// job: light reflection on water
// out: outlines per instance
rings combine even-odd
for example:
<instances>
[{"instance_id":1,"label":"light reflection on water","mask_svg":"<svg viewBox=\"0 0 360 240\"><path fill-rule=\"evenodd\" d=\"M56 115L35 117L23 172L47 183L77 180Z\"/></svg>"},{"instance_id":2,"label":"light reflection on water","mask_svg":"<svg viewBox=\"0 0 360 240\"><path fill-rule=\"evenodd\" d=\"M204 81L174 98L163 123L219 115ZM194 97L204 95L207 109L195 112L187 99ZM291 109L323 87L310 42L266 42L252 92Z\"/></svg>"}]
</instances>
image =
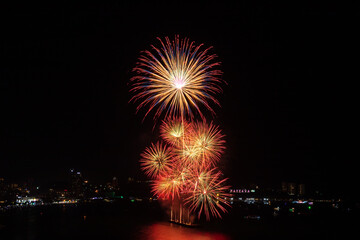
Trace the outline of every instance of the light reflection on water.
<instances>
[{"instance_id":1,"label":"light reflection on water","mask_svg":"<svg viewBox=\"0 0 360 240\"><path fill-rule=\"evenodd\" d=\"M201 231L200 229L195 228L191 228L177 225L177 224L162 222L158 222L160 223L155 223L147 226L143 226L139 233L139 239L156 240L192 240L190 239L199 240L227 240L232 239L226 235L221 233Z\"/></svg>"}]
</instances>

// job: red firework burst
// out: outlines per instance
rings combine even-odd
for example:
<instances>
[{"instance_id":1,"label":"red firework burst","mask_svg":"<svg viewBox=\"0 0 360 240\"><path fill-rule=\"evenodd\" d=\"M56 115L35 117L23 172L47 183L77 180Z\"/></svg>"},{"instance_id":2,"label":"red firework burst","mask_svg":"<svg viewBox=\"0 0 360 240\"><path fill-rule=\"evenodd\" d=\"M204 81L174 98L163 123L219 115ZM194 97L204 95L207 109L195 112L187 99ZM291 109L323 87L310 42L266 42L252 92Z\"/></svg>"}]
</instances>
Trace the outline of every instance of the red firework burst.
<instances>
[{"instance_id":1,"label":"red firework burst","mask_svg":"<svg viewBox=\"0 0 360 240\"><path fill-rule=\"evenodd\" d=\"M226 212L225 205L230 206L226 199L230 197L230 195L228 192L229 186L224 186L226 179L220 179L221 172L215 172L215 168L210 170L201 172L195 178L193 190L189 196L185 199L185 203L189 205L191 211L198 210L198 218L200 218L201 214L204 213L208 221L210 218L210 214L216 217L222 218L221 217L220 211Z\"/></svg>"}]
</instances>

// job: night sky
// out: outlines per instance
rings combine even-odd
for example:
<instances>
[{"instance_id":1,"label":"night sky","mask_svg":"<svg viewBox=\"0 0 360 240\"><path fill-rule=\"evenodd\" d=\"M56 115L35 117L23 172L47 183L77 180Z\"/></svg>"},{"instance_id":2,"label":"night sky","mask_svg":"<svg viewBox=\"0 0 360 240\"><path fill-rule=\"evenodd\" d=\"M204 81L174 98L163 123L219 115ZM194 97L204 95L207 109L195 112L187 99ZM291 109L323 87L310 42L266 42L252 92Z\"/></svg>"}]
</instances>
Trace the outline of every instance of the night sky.
<instances>
[{"instance_id":1,"label":"night sky","mask_svg":"<svg viewBox=\"0 0 360 240\"><path fill-rule=\"evenodd\" d=\"M25 181L32 177L38 184L66 179L70 167L78 169L90 180L99 183L108 181L114 176L124 179L130 176L145 178L139 169L139 156L143 149L158 138L157 126L154 130L152 115L142 123L143 112L136 113L136 105L130 102L129 79L134 75L132 71L141 50L149 49L150 44L158 44L156 37L174 36L187 37L199 44L214 47L213 51L222 63L223 78L229 85L222 84L224 92L217 97L223 107L215 107L216 116L208 119L221 126L226 137L227 149L222 161L222 169L233 185L239 186L250 183L278 184L282 181L293 181L339 192L350 191L349 184L354 182L352 174L342 174L351 168L352 159L344 158L344 129L347 124L342 76L340 67L344 30L338 8L334 5L317 5L273 3L232 3L219 5L216 1L209 1L205 4L155 4L136 2L129 4L119 2L106 5L42 5L10 6L5 9L1 26L0 54L3 61L0 67L1 100L0 175L10 181Z\"/></svg>"}]
</instances>

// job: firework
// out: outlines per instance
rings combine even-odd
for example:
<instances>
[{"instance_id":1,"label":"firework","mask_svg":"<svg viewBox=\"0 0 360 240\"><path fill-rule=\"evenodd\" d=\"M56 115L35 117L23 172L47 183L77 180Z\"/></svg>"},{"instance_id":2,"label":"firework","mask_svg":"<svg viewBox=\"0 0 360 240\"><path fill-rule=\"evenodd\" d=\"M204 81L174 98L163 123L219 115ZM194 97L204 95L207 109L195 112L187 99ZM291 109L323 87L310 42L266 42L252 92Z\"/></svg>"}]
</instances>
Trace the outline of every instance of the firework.
<instances>
[{"instance_id":1,"label":"firework","mask_svg":"<svg viewBox=\"0 0 360 240\"><path fill-rule=\"evenodd\" d=\"M158 196L160 198L168 199L169 198L174 199L175 197L179 197L183 186L183 182L180 174L176 173L172 173L165 176L161 176L157 179L154 181L152 190L154 194Z\"/></svg>"},{"instance_id":2,"label":"firework","mask_svg":"<svg viewBox=\"0 0 360 240\"><path fill-rule=\"evenodd\" d=\"M168 119L162 121L162 125L160 126L160 130L162 138L168 143L174 146L179 146L184 139L185 135L189 130L189 123L186 121L182 120L178 118L166 118Z\"/></svg>"},{"instance_id":3,"label":"firework","mask_svg":"<svg viewBox=\"0 0 360 240\"><path fill-rule=\"evenodd\" d=\"M178 161L182 162L183 166L186 166L194 168L198 167L201 162L199 161L201 160L200 156L200 152L198 148L192 144L192 141L187 141L181 148L177 148L175 151Z\"/></svg>"},{"instance_id":4,"label":"firework","mask_svg":"<svg viewBox=\"0 0 360 240\"><path fill-rule=\"evenodd\" d=\"M194 184L194 188L192 193L185 200L186 204L190 206L191 211L198 210L199 219L203 211L208 221L210 218L210 214L216 217L222 218L219 210L226 212L224 205L230 206L226 200L230 195L227 193L229 188L228 186L223 186L226 179L220 180L220 172L215 173L215 168L206 172L199 173Z\"/></svg>"},{"instance_id":5,"label":"firework","mask_svg":"<svg viewBox=\"0 0 360 240\"><path fill-rule=\"evenodd\" d=\"M181 196L187 196L184 200L192 212L198 211L199 218L203 212L208 220L211 215L215 217L220 217L220 212L226 212L224 206L228 204L225 199L227 195L226 190L229 188L224 185L225 180L220 180L220 172L216 173L215 168L211 169L219 160L224 148L224 136L218 126L211 123L209 124L203 121L193 122L182 121L177 118L167 118L167 120L163 121L161 127L161 135L164 140L171 144L172 160L172 172L162 170L161 177L157 179L153 185L153 192L163 198L172 198L177 197L181 200Z\"/></svg>"},{"instance_id":6,"label":"firework","mask_svg":"<svg viewBox=\"0 0 360 240\"><path fill-rule=\"evenodd\" d=\"M219 87L221 71L216 69L219 64L216 60L216 54L209 55L210 48L202 49L202 44L197 46L187 38L180 40L177 35L173 41L166 37L164 43L159 37L160 47L151 46L153 51L144 51L135 68L136 75L131 80L131 90L134 94L130 101L138 102L137 111L147 106L144 118L153 111L155 121L163 114L165 118L160 125L160 135L165 144L158 142L145 149L141 156L141 165L146 175L153 179L152 192L161 199L171 199L171 219L181 223L190 221L190 211L197 214L199 218L204 214L207 220L212 216L221 218L221 212L226 212L225 206L229 206L227 200L229 186L225 186L226 179L221 179L221 173L215 169L225 148L224 136L218 126L206 123L204 116L199 108L204 107L212 113L214 112L211 106L219 103L214 97L222 89ZM194 121L195 114L199 114L203 121ZM187 220L184 216L187 212Z\"/></svg>"},{"instance_id":7,"label":"firework","mask_svg":"<svg viewBox=\"0 0 360 240\"><path fill-rule=\"evenodd\" d=\"M142 168L149 177L156 177L160 174L164 175L165 174L170 170L172 155L171 149L165 145L160 142L155 143L157 144L152 144L151 147L146 148L144 152L141 155L142 158L140 162Z\"/></svg>"},{"instance_id":8,"label":"firework","mask_svg":"<svg viewBox=\"0 0 360 240\"><path fill-rule=\"evenodd\" d=\"M200 105L204 105L210 112L214 113L209 101L218 105L220 104L213 96L222 90L219 86L221 71L215 68L221 63L215 61L216 55L207 55L211 47L201 51L202 44L197 46L187 38L180 40L177 35L172 42L167 36L164 43L159 37L158 39L161 45L160 49L152 45L154 52L144 51L138 62L136 67L133 69L137 75L131 79L132 83L131 91L135 93L130 101L139 101L138 110L146 106L148 107L145 117L153 110L156 111L154 118L157 119L164 111L166 116L183 116L187 115L193 118L193 112L198 112L202 118L203 115L200 109Z\"/></svg>"},{"instance_id":9,"label":"firework","mask_svg":"<svg viewBox=\"0 0 360 240\"><path fill-rule=\"evenodd\" d=\"M225 148L223 139L224 135L222 135L220 130L219 130L218 126L213 125L212 123L208 124L205 122L198 122L193 125L193 132L191 136L193 145L198 153L198 155L201 159L201 164L204 166L210 166L208 167L215 166L216 161L219 161L221 154Z\"/></svg>"},{"instance_id":10,"label":"firework","mask_svg":"<svg viewBox=\"0 0 360 240\"><path fill-rule=\"evenodd\" d=\"M225 141L223 139L224 136L216 125L212 124L213 123L208 124L202 121L200 122L195 122L187 123L186 137L182 138L180 144L175 144L174 152L176 157L180 158L183 163L188 166L191 165L198 165L195 167L200 167L208 169L216 165L220 158L222 153L225 148L224 145Z\"/></svg>"}]
</instances>

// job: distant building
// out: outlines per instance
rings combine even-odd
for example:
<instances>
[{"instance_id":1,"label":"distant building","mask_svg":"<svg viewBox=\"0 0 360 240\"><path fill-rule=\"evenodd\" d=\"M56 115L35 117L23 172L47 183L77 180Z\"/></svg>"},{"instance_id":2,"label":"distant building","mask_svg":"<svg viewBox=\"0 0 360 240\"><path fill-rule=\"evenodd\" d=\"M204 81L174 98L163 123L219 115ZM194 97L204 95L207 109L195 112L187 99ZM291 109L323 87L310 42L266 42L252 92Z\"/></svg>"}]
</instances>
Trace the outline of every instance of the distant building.
<instances>
[{"instance_id":1,"label":"distant building","mask_svg":"<svg viewBox=\"0 0 360 240\"><path fill-rule=\"evenodd\" d=\"M4 178L0 178L0 203L4 203L6 192L5 182Z\"/></svg>"},{"instance_id":2,"label":"distant building","mask_svg":"<svg viewBox=\"0 0 360 240\"><path fill-rule=\"evenodd\" d=\"M118 187L118 179L115 177L113 177L112 182L112 187L115 189L119 188Z\"/></svg>"},{"instance_id":3,"label":"distant building","mask_svg":"<svg viewBox=\"0 0 360 240\"><path fill-rule=\"evenodd\" d=\"M294 183L288 183L288 194L291 195L296 195L296 184Z\"/></svg>"},{"instance_id":4,"label":"distant building","mask_svg":"<svg viewBox=\"0 0 360 240\"><path fill-rule=\"evenodd\" d=\"M284 193L285 193L289 195L296 195L297 193L297 191L296 184L292 182L282 182L281 185L281 192Z\"/></svg>"},{"instance_id":5,"label":"distant building","mask_svg":"<svg viewBox=\"0 0 360 240\"><path fill-rule=\"evenodd\" d=\"M0 178L0 193L5 190L5 182L4 178Z\"/></svg>"},{"instance_id":6,"label":"distant building","mask_svg":"<svg viewBox=\"0 0 360 240\"><path fill-rule=\"evenodd\" d=\"M305 194L305 184L299 184L298 187L298 195L300 196L304 196Z\"/></svg>"},{"instance_id":7,"label":"distant building","mask_svg":"<svg viewBox=\"0 0 360 240\"><path fill-rule=\"evenodd\" d=\"M81 172L77 171L73 170L75 169L70 169L70 176L71 188L71 192L74 198L75 197L82 197L83 195L83 178Z\"/></svg>"},{"instance_id":8,"label":"distant building","mask_svg":"<svg viewBox=\"0 0 360 240\"><path fill-rule=\"evenodd\" d=\"M288 183L286 182L282 182L281 185L281 192L286 193L288 192Z\"/></svg>"}]
</instances>

